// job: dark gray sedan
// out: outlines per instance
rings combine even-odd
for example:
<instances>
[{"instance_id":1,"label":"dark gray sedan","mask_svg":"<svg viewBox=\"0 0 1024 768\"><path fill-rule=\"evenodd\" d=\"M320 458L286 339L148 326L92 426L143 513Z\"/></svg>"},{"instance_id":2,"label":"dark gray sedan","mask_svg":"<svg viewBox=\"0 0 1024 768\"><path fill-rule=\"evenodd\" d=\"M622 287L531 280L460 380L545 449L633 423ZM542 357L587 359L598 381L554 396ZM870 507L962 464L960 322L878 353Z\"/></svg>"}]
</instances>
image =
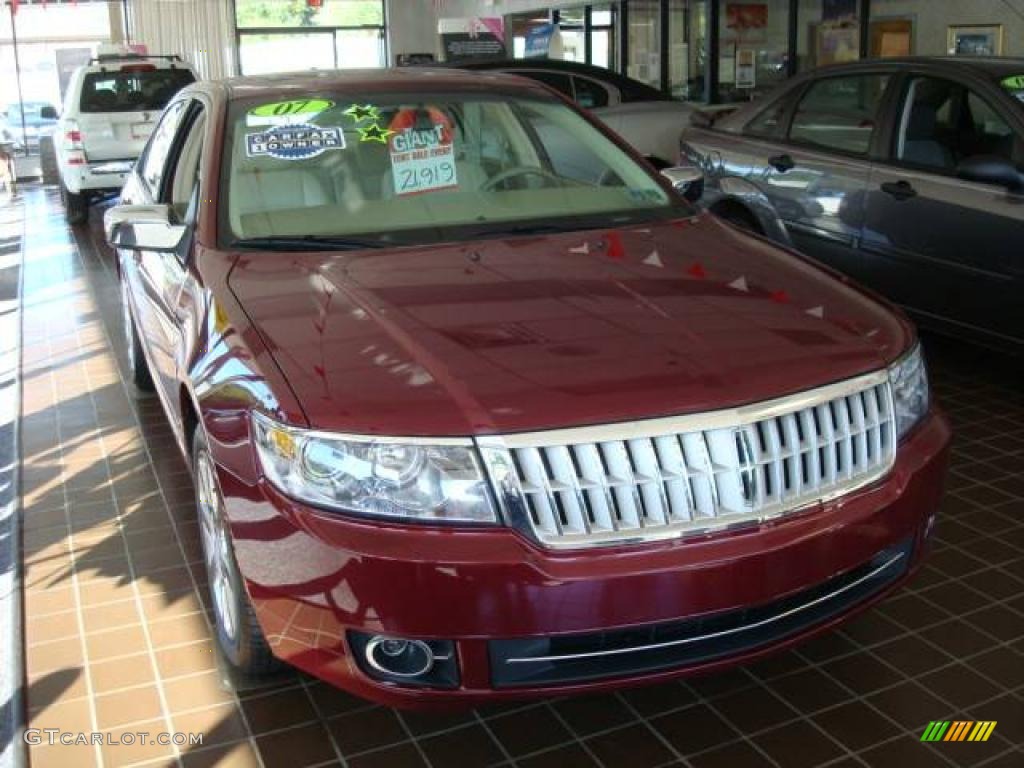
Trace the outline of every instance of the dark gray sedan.
<instances>
[{"instance_id":1,"label":"dark gray sedan","mask_svg":"<svg viewBox=\"0 0 1024 768\"><path fill-rule=\"evenodd\" d=\"M683 162L698 166L704 175L703 205L736 224L796 248L874 288L905 307L923 324L941 331L1020 353L1024 346L1024 58L917 58L866 62L821 69L794 79L766 98L724 115L699 115L684 132L681 149Z\"/></svg>"}]
</instances>

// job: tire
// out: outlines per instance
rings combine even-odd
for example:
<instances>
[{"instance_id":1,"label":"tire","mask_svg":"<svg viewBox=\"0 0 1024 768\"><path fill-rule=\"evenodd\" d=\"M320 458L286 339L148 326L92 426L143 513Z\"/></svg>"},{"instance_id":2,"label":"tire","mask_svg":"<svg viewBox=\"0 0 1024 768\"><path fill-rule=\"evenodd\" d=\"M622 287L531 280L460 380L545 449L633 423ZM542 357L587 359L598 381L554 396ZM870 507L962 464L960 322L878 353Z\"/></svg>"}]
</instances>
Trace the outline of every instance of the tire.
<instances>
[{"instance_id":1,"label":"tire","mask_svg":"<svg viewBox=\"0 0 1024 768\"><path fill-rule=\"evenodd\" d=\"M48 185L60 183L59 169L57 164L53 140L53 136L42 136L39 141L39 147L40 167L43 183Z\"/></svg>"},{"instance_id":2,"label":"tire","mask_svg":"<svg viewBox=\"0 0 1024 768\"><path fill-rule=\"evenodd\" d=\"M89 207L87 197L83 194L77 194L71 192L61 183L61 191L62 199L65 209L66 218L69 224L74 225L84 224L87 220Z\"/></svg>"},{"instance_id":3,"label":"tire","mask_svg":"<svg viewBox=\"0 0 1024 768\"><path fill-rule=\"evenodd\" d=\"M238 568L230 532L224 513L223 502L216 476L216 470L202 427L197 425L192 439L192 456L197 512L209 584L209 594L214 620L214 628L219 648L226 659L241 674L252 679L265 677L280 669L281 663L274 656L262 632Z\"/></svg>"},{"instance_id":4,"label":"tire","mask_svg":"<svg viewBox=\"0 0 1024 768\"><path fill-rule=\"evenodd\" d=\"M127 284L122 277L121 284L121 292L124 339L128 357L129 375L136 388L145 392L153 392L154 384L141 342L139 339L130 306L130 300L128 295Z\"/></svg>"}]
</instances>

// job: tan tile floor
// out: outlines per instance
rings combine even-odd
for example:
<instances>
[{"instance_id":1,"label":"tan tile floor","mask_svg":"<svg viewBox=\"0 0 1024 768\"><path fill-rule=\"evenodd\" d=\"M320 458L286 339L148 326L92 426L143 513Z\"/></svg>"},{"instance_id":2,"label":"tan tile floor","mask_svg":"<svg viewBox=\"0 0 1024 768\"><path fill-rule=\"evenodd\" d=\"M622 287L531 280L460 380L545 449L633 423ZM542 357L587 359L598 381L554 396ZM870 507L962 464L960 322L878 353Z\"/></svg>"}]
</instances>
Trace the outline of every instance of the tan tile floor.
<instances>
[{"instance_id":1,"label":"tan tile floor","mask_svg":"<svg viewBox=\"0 0 1024 768\"><path fill-rule=\"evenodd\" d=\"M934 343L934 380L958 430L953 471L934 556L913 585L842 630L758 665L711 677L600 696L555 700L451 714L403 713L371 706L302 675L289 674L261 689L225 678L211 643L202 564L189 478L156 399L140 397L125 385L117 285L111 253L100 244L97 211L90 227L72 234L65 228L55 191L29 187L25 192L26 283L23 422L24 551L28 698L30 725L73 731L204 733L202 747L149 744L32 747L31 766L211 765L301 768L305 765L389 766L662 766L869 766L1024 765L1024 408L1018 372L991 364L992 356ZM935 719L997 719L994 737L986 744L924 745L918 741L924 724Z\"/></svg>"}]
</instances>

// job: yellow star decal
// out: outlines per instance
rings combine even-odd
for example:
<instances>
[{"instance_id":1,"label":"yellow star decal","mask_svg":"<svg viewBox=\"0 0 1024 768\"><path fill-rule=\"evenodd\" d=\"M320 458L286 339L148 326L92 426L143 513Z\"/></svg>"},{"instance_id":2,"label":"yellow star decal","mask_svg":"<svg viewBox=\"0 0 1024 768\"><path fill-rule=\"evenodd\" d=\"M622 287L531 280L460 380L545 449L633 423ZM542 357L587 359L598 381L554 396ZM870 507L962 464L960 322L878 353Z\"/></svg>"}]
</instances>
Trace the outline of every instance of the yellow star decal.
<instances>
[{"instance_id":1,"label":"yellow star decal","mask_svg":"<svg viewBox=\"0 0 1024 768\"><path fill-rule=\"evenodd\" d=\"M370 120L377 121L380 116L378 108L372 105L352 105L349 109L345 110L344 114L349 116L356 122L361 122L365 120Z\"/></svg>"},{"instance_id":2,"label":"yellow star decal","mask_svg":"<svg viewBox=\"0 0 1024 768\"><path fill-rule=\"evenodd\" d=\"M396 132L374 123L365 128L360 128L359 131L362 142L377 142L386 144L389 137Z\"/></svg>"}]
</instances>

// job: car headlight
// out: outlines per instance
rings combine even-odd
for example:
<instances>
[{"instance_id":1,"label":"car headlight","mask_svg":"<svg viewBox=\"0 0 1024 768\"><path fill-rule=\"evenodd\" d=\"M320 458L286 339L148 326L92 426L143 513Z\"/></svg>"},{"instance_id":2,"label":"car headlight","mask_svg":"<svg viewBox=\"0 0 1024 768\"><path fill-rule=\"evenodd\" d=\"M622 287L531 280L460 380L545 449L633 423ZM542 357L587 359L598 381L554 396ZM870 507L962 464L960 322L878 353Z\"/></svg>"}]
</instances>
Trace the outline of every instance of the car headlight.
<instances>
[{"instance_id":1,"label":"car headlight","mask_svg":"<svg viewBox=\"0 0 1024 768\"><path fill-rule=\"evenodd\" d=\"M268 480L287 495L312 505L360 515L427 522L494 523L498 520L486 479L472 443L468 441L439 439L435 441L416 439L400 442L382 440L371 437L334 435L298 429L280 424L261 414L253 413L254 438L262 468Z\"/></svg>"},{"instance_id":2,"label":"car headlight","mask_svg":"<svg viewBox=\"0 0 1024 768\"><path fill-rule=\"evenodd\" d=\"M901 439L928 411L930 404L930 394L927 373L920 343L918 343L911 351L889 368L889 377L892 389L896 420L897 437Z\"/></svg>"}]
</instances>

